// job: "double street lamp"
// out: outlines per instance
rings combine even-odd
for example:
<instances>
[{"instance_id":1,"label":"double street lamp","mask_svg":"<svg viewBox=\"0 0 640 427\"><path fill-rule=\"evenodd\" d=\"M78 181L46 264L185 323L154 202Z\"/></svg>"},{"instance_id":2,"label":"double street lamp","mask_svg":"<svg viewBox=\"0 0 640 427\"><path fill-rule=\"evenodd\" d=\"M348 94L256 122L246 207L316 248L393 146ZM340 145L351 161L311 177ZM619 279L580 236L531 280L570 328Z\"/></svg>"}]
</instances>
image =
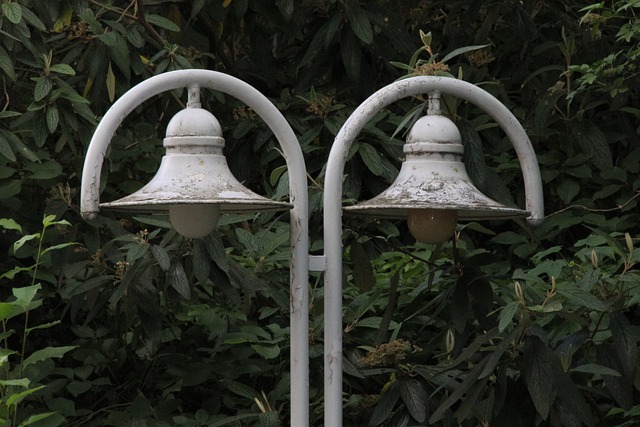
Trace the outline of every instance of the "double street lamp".
<instances>
[{"instance_id":1,"label":"double street lamp","mask_svg":"<svg viewBox=\"0 0 640 427\"><path fill-rule=\"evenodd\" d=\"M392 83L373 94L354 111L342 127L331 148L326 170L323 205L324 225L324 255L309 256L309 248L307 175L302 150L293 131L282 114L267 98L247 83L226 74L205 70L180 70L157 75L135 86L115 102L100 121L88 148L82 177L81 212L85 219L95 219L101 207L152 212L168 212L173 227L187 238L206 237L215 227L221 213L290 210L290 292L291 426L304 427L309 426L308 280L310 271L324 271L324 424L328 427L342 427L342 187L343 173L350 147L362 129L379 111L402 98L425 94L429 96L429 111L412 126L404 148L405 160L395 181L386 191L368 201L344 208L355 214L386 218L406 218L411 233L417 240L429 243L443 242L453 235L458 220L525 218L534 225L543 219L542 185L536 157L524 129L504 105L485 91L471 84L451 78L427 76L410 78ZM168 124L164 145L166 153L154 178L137 192L116 201L100 204L100 179L103 160L113 135L125 117L146 100L163 92L187 87L188 99L186 108L176 114ZM230 171L222 151L224 143L220 124L212 114L200 107L200 92L203 88L216 90L239 99L252 109L269 127L280 145L287 165L289 178L289 202L273 201L257 194L243 186ZM460 133L453 122L440 113L440 94L460 98L478 106L498 123L514 146L523 174L526 196L526 210L504 206L481 193L471 182L464 168Z\"/></svg>"}]
</instances>

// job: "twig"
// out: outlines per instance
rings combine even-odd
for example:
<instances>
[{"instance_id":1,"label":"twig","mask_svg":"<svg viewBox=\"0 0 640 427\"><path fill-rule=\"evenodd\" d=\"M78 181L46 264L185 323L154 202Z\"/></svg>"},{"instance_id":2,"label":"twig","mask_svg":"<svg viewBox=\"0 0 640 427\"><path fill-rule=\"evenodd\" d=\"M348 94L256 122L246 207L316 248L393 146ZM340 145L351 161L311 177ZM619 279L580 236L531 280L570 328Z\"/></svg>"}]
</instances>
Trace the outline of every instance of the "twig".
<instances>
[{"instance_id":1,"label":"twig","mask_svg":"<svg viewBox=\"0 0 640 427\"><path fill-rule=\"evenodd\" d=\"M617 206L613 208L603 209L598 209L590 208L586 206L582 205L571 205L564 208L560 210L550 214L545 217L547 218L556 215L571 209L578 208L591 212L611 212L621 210L630 203L637 198L640 197L640 192L638 192L623 204Z\"/></svg>"},{"instance_id":2,"label":"twig","mask_svg":"<svg viewBox=\"0 0 640 427\"><path fill-rule=\"evenodd\" d=\"M166 43L164 38L159 35L156 31L147 21L145 15L145 9L143 0L136 0L137 18L138 22L145 28L153 39L162 46L165 46Z\"/></svg>"}]
</instances>

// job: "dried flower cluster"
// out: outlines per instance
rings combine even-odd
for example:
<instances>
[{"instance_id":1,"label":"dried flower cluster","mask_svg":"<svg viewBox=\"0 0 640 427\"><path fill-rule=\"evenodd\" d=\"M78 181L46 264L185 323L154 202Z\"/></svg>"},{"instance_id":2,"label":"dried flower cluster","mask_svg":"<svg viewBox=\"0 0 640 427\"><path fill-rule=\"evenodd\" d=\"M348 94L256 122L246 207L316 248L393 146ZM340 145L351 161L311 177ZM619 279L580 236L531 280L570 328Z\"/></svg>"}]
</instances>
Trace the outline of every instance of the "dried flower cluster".
<instances>
[{"instance_id":1,"label":"dried flower cluster","mask_svg":"<svg viewBox=\"0 0 640 427\"><path fill-rule=\"evenodd\" d=\"M397 366L400 362L406 358L408 354L418 351L420 351L420 349L409 342L401 339L398 339L388 343L381 344L364 357L359 360L362 367L372 367L393 366Z\"/></svg>"},{"instance_id":2,"label":"dried flower cluster","mask_svg":"<svg viewBox=\"0 0 640 427\"><path fill-rule=\"evenodd\" d=\"M413 74L416 75L428 76L435 75L439 73L449 72L450 69L448 65L442 62L431 62L417 66L414 70Z\"/></svg>"}]
</instances>

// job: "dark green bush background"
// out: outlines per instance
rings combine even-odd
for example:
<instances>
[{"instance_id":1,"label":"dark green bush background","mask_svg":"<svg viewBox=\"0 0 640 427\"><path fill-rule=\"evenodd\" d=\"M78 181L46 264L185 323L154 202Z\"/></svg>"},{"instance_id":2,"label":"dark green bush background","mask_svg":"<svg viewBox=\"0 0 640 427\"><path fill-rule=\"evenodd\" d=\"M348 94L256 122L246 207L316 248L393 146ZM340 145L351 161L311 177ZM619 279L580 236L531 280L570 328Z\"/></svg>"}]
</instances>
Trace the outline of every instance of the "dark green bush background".
<instances>
[{"instance_id":1,"label":"dark green bush background","mask_svg":"<svg viewBox=\"0 0 640 427\"><path fill-rule=\"evenodd\" d=\"M273 100L294 128L306 157L312 210L312 252L321 253L321 202L325 163L333 138L352 110L370 94L406 74L446 73L481 86L506 104L526 128L538 155L545 188L546 222L535 230L518 223L462 224L454 242L435 247L412 243L403 223L345 220L345 426L485 426L589 425L632 426L640 423L638 356L640 285L638 271L638 190L640 186L639 99L640 3L630 0L595 3L585 1L253 0L9 0L2 2L0 18L0 216L22 226L0 233L0 294L3 303L16 303L12 289L42 283L27 320L24 313L2 314L3 348L0 415L8 425L125 426L275 426L288 424L288 227L286 215L230 217L208 238L189 242L170 230L166 218L105 215L89 226L79 216L79 193L84 154L96 124L114 100L143 79L173 69L202 68L225 72L248 82ZM104 168L102 200L112 200L136 190L154 174L163 151L161 141L166 123L185 103L184 94L170 92L148 101L125 120L113 141ZM245 105L218 93L206 92L202 100L224 125L227 158L235 175L255 191L273 198L286 198L287 178L283 160L268 129ZM458 123L464 137L466 166L479 188L499 200L523 206L520 171L509 142L488 117L469 105L447 98L444 110ZM423 101L409 98L381 112L354 145L345 178L345 204L370 197L388 186L398 169L404 131L397 126ZM311 425L322 425L322 280L313 275L311 285ZM43 348L72 347L62 358L50 353L23 372L19 360ZM28 389L46 385L18 402L11 401L18 371L31 380ZM41 231L45 213L63 221L15 250L14 241ZM442 63L444 56L459 49L465 52ZM28 416L52 412L39 422ZM46 329L28 328L58 321ZM64 245L43 254L42 248Z\"/></svg>"}]
</instances>

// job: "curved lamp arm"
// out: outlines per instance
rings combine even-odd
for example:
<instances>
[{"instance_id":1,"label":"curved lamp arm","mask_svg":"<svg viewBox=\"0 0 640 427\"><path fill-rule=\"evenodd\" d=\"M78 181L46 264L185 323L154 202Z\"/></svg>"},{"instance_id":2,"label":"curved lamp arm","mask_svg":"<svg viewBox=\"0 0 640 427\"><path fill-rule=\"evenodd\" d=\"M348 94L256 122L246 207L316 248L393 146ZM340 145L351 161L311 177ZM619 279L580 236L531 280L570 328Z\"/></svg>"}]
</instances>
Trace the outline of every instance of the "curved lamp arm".
<instances>
[{"instance_id":1,"label":"curved lamp arm","mask_svg":"<svg viewBox=\"0 0 640 427\"><path fill-rule=\"evenodd\" d=\"M308 427L308 270L309 258L307 174L302 152L294 132L284 117L271 101L250 85L232 76L215 71L194 69L173 71L154 76L133 87L115 102L102 118L88 147L82 177L81 204L81 215L88 220L96 218L99 208L99 195L101 171L105 154L115 132L127 115L146 100L163 92L186 87L191 91L199 91L199 87L216 90L237 98L255 111L271 129L282 148L288 169L289 179L290 202L293 206L290 212L291 224L291 263L290 267L291 295L291 425Z\"/></svg>"},{"instance_id":2,"label":"curved lamp arm","mask_svg":"<svg viewBox=\"0 0 640 427\"><path fill-rule=\"evenodd\" d=\"M325 286L325 361L325 425L332 427L342 426L342 222L342 181L344 168L350 147L361 130L381 109L403 98L436 91L463 99L478 106L498 123L512 143L520 163L524 179L526 198L526 209L531 213L527 220L531 224L539 224L543 218L543 200L541 179L537 160L530 141L523 128L510 111L498 100L487 92L474 85L464 81L452 78L431 76L420 76L397 81L381 89L368 98L349 116L336 137L328 158L324 190L324 244L326 259Z\"/></svg>"}]
</instances>

